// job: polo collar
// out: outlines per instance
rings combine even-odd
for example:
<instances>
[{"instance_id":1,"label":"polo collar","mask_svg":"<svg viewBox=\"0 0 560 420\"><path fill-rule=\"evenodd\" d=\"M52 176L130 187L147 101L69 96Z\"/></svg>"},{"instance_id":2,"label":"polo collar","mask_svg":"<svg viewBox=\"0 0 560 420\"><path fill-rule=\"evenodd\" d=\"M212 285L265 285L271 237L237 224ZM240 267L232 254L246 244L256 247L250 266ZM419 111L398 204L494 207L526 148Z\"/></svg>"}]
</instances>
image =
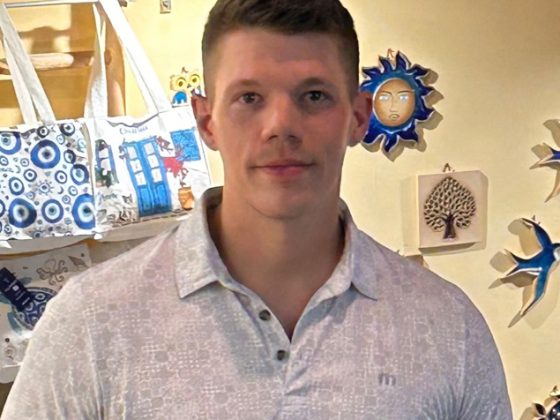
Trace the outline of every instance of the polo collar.
<instances>
[{"instance_id":1,"label":"polo collar","mask_svg":"<svg viewBox=\"0 0 560 420\"><path fill-rule=\"evenodd\" d=\"M234 289L244 289L241 285L232 278L223 262L215 245L210 236L207 218L208 209L217 206L221 201L222 187L215 187L205 191L201 198L196 202L195 207L187 219L179 226L175 238L175 279L180 299L184 298L210 284L218 282L226 287ZM343 294L352 284L362 294L372 299L376 299L377 270L374 269L376 260L380 261L380 251L371 244L378 245L374 241L358 229L354 223L349 210L344 201L340 200L339 204L341 219L345 228L345 244L343 254L332 275L322 288L322 292L332 296Z\"/></svg>"}]
</instances>

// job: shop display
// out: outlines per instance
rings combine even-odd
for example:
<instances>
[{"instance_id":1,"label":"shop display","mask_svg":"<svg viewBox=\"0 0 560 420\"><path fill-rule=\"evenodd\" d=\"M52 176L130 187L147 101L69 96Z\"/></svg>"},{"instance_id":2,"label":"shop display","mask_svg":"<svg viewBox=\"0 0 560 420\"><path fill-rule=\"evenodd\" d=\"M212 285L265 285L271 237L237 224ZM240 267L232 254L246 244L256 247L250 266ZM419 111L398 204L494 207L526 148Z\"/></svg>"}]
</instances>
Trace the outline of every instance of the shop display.
<instances>
[{"instance_id":1,"label":"shop display","mask_svg":"<svg viewBox=\"0 0 560 420\"><path fill-rule=\"evenodd\" d=\"M532 229L539 244L542 249L534 255L528 258L522 258L506 250L513 260L516 265L506 274L505 278L512 276L518 273L524 272L536 277L533 281L531 298L521 309L519 315L524 316L544 295L549 277L550 272L555 268L560 258L560 243L553 243L548 234L542 226L534 220L522 218L523 223Z\"/></svg>"},{"instance_id":2,"label":"shop display","mask_svg":"<svg viewBox=\"0 0 560 420\"><path fill-rule=\"evenodd\" d=\"M91 266L91 262L87 245L81 244L34 256L0 261L0 333L2 346L0 353L0 382L6 383L14 380L17 366L21 363L28 342L32 334L32 330L43 313L48 302L58 293L69 278Z\"/></svg>"},{"instance_id":3,"label":"shop display","mask_svg":"<svg viewBox=\"0 0 560 420\"><path fill-rule=\"evenodd\" d=\"M461 172L445 173L418 176L419 232L420 248L446 246L480 242L484 240L486 229L487 186L485 176L479 171L465 171Z\"/></svg>"},{"instance_id":4,"label":"shop display","mask_svg":"<svg viewBox=\"0 0 560 420\"><path fill-rule=\"evenodd\" d=\"M417 122L427 121L435 111L426 104L426 97L433 91L432 87L426 85L424 80L430 71L416 64L413 67L403 53L397 52L394 64L390 58L379 57L381 65L377 67L362 68L366 79L361 85L361 90L371 92L373 96L373 111L370 119L368 131L362 144L367 148L374 145L383 143L383 148L386 153L390 153L400 141L405 141L418 143Z\"/></svg>"},{"instance_id":5,"label":"shop display","mask_svg":"<svg viewBox=\"0 0 560 420\"><path fill-rule=\"evenodd\" d=\"M535 412L535 419L550 420L555 420L560 418L560 391L557 386L554 386L553 390L551 391L550 396L552 399L552 405L548 410L544 405L540 403L534 403L533 405Z\"/></svg>"}]
</instances>

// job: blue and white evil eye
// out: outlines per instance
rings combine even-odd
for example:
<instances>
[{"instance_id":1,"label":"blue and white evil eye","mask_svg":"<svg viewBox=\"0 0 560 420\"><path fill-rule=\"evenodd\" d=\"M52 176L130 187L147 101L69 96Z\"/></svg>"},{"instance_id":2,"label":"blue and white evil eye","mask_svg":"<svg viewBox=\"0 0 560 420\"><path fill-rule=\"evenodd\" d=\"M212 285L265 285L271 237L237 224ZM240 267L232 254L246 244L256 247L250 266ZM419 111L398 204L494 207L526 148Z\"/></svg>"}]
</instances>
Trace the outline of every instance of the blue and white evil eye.
<instances>
[{"instance_id":1,"label":"blue and white evil eye","mask_svg":"<svg viewBox=\"0 0 560 420\"><path fill-rule=\"evenodd\" d=\"M0 165L3 166L7 166L9 162L8 158L5 156L0 156Z\"/></svg>"},{"instance_id":2,"label":"blue and white evil eye","mask_svg":"<svg viewBox=\"0 0 560 420\"><path fill-rule=\"evenodd\" d=\"M68 189L69 194L72 196L76 196L78 194L78 190L77 187L76 187L72 185Z\"/></svg>"},{"instance_id":3,"label":"blue and white evil eye","mask_svg":"<svg viewBox=\"0 0 560 420\"><path fill-rule=\"evenodd\" d=\"M14 195L19 195L23 193L24 191L24 184L20 179L16 177L13 177L9 179L9 184L10 192Z\"/></svg>"},{"instance_id":4,"label":"blue and white evil eye","mask_svg":"<svg viewBox=\"0 0 560 420\"><path fill-rule=\"evenodd\" d=\"M79 164L75 164L71 170L71 177L75 184L77 185L81 185L87 183L89 180L89 174L88 170L86 166Z\"/></svg>"},{"instance_id":5,"label":"blue and white evil eye","mask_svg":"<svg viewBox=\"0 0 560 420\"><path fill-rule=\"evenodd\" d=\"M61 154L60 150L57 145L53 142L49 140L43 140L38 143L31 151L31 159L34 164L38 167L44 169L49 169L53 168L57 165L60 160Z\"/></svg>"},{"instance_id":6,"label":"blue and white evil eye","mask_svg":"<svg viewBox=\"0 0 560 420\"><path fill-rule=\"evenodd\" d=\"M33 205L27 201L21 198L17 198L12 201L10 206L8 215L9 223L14 226L20 228L25 228L29 226L35 222L37 215L36 211Z\"/></svg>"},{"instance_id":7,"label":"blue and white evil eye","mask_svg":"<svg viewBox=\"0 0 560 420\"><path fill-rule=\"evenodd\" d=\"M47 222L52 223L56 223L63 219L64 214L64 210L62 205L58 201L54 199L50 199L45 202L42 207L41 210L43 217Z\"/></svg>"},{"instance_id":8,"label":"blue and white evil eye","mask_svg":"<svg viewBox=\"0 0 560 420\"><path fill-rule=\"evenodd\" d=\"M20 161L20 165L23 167L28 167L30 162L29 163L29 159L25 158L22 158Z\"/></svg>"},{"instance_id":9,"label":"blue and white evil eye","mask_svg":"<svg viewBox=\"0 0 560 420\"><path fill-rule=\"evenodd\" d=\"M64 161L68 163L72 164L75 162L76 158L76 156L74 152L70 150L66 150L64 153Z\"/></svg>"},{"instance_id":10,"label":"blue and white evil eye","mask_svg":"<svg viewBox=\"0 0 560 420\"><path fill-rule=\"evenodd\" d=\"M25 170L23 175L25 180L29 182L32 182L36 180L37 176L37 174L35 170L31 169L26 169L28 170Z\"/></svg>"},{"instance_id":11,"label":"blue and white evil eye","mask_svg":"<svg viewBox=\"0 0 560 420\"><path fill-rule=\"evenodd\" d=\"M71 200L71 197L68 195L64 195L62 198L62 202L65 204L70 204Z\"/></svg>"},{"instance_id":12,"label":"blue and white evil eye","mask_svg":"<svg viewBox=\"0 0 560 420\"><path fill-rule=\"evenodd\" d=\"M43 138L47 137L50 132L50 131L46 126L42 126L37 129L37 133L39 137Z\"/></svg>"},{"instance_id":13,"label":"blue and white evil eye","mask_svg":"<svg viewBox=\"0 0 560 420\"><path fill-rule=\"evenodd\" d=\"M55 180L60 184L64 184L67 182L68 178L66 172L62 171L57 171L55 174Z\"/></svg>"},{"instance_id":14,"label":"blue and white evil eye","mask_svg":"<svg viewBox=\"0 0 560 420\"><path fill-rule=\"evenodd\" d=\"M75 133L75 127L72 123L68 122L64 123L59 126L61 133L67 136L70 136Z\"/></svg>"},{"instance_id":15,"label":"blue and white evil eye","mask_svg":"<svg viewBox=\"0 0 560 420\"><path fill-rule=\"evenodd\" d=\"M79 138L76 146L78 151L83 152L86 150L86 143L85 139L81 138Z\"/></svg>"},{"instance_id":16,"label":"blue and white evil eye","mask_svg":"<svg viewBox=\"0 0 560 420\"><path fill-rule=\"evenodd\" d=\"M17 153L21 148L21 138L18 132L0 132L0 153L11 155Z\"/></svg>"},{"instance_id":17,"label":"blue and white evil eye","mask_svg":"<svg viewBox=\"0 0 560 420\"><path fill-rule=\"evenodd\" d=\"M78 227L82 229L91 229L95 227L95 215L94 204L92 195L88 194L82 194L76 198L76 200L72 209L72 214L75 222Z\"/></svg>"}]
</instances>

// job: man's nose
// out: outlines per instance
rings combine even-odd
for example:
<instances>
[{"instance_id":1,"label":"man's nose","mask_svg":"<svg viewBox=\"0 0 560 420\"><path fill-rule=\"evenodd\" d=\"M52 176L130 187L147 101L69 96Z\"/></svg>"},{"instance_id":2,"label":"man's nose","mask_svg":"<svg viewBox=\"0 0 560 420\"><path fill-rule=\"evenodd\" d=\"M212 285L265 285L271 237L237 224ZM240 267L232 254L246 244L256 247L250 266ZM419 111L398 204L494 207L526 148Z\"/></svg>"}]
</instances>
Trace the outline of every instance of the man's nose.
<instances>
[{"instance_id":1,"label":"man's nose","mask_svg":"<svg viewBox=\"0 0 560 420\"><path fill-rule=\"evenodd\" d=\"M264 124L263 137L266 142L273 139L288 140L292 142L300 139L300 134L301 114L291 97L287 95L281 95L269 99L264 116Z\"/></svg>"}]
</instances>

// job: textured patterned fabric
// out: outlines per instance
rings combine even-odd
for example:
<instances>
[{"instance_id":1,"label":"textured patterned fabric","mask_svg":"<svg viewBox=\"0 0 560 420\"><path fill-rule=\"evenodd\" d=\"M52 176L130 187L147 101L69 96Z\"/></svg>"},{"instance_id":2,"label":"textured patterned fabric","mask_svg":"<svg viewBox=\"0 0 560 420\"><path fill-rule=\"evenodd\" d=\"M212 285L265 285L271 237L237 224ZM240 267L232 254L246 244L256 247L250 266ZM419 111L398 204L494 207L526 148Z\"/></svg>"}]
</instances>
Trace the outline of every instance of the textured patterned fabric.
<instances>
[{"instance_id":1,"label":"textured patterned fabric","mask_svg":"<svg viewBox=\"0 0 560 420\"><path fill-rule=\"evenodd\" d=\"M355 227L344 204L340 208L346 225L346 241L343 256L330 279L312 298L297 325L291 341L259 297L230 277L208 233L205 211L220 199L220 190L208 191L191 216L177 229L164 234L71 280L49 306L38 324L20 372L6 406L2 419L293 419L424 419L507 420L512 418L501 361L491 335L480 313L457 287L384 248Z\"/></svg>"}]
</instances>

